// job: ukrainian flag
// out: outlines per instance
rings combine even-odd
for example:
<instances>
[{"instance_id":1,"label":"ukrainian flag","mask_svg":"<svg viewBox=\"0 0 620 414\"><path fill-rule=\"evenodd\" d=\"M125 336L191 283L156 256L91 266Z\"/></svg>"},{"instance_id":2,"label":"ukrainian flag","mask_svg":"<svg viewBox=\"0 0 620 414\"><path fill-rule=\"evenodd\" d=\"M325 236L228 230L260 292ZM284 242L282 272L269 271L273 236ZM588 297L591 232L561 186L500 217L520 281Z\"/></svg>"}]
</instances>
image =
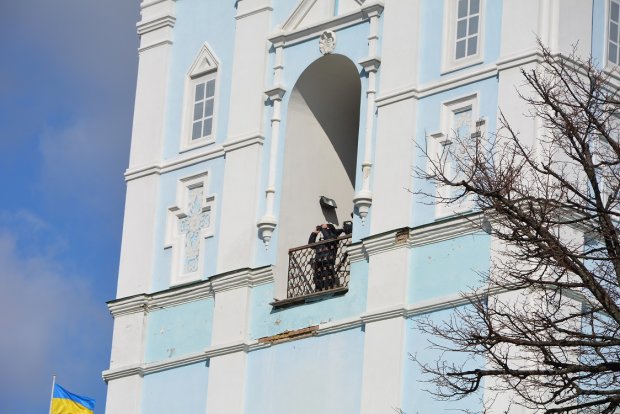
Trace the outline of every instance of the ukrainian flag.
<instances>
[{"instance_id":1,"label":"ukrainian flag","mask_svg":"<svg viewBox=\"0 0 620 414\"><path fill-rule=\"evenodd\" d=\"M90 398L79 396L69 392L65 389L57 384L54 384L54 388L52 398L51 410L50 414L93 414L94 412L95 400Z\"/></svg>"}]
</instances>

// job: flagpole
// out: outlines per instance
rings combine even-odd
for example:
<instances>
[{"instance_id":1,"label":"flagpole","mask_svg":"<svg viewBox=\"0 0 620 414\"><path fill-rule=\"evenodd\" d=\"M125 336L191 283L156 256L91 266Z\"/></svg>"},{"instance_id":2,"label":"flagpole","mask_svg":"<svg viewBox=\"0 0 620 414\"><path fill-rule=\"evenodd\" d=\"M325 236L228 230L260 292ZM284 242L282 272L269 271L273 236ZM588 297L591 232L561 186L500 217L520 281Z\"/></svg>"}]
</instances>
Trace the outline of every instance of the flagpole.
<instances>
[{"instance_id":1,"label":"flagpole","mask_svg":"<svg viewBox=\"0 0 620 414\"><path fill-rule=\"evenodd\" d=\"M56 375L53 375L52 388L50 399L49 414L53 413L52 412L52 404L54 391L55 385Z\"/></svg>"}]
</instances>

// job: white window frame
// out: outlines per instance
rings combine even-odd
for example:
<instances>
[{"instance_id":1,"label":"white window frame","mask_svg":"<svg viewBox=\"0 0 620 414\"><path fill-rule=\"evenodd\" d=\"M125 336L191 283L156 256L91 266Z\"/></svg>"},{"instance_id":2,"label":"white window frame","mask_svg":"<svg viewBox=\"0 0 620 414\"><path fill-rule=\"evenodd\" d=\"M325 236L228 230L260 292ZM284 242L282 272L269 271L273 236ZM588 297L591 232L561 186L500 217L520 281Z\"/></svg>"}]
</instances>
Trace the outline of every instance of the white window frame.
<instances>
[{"instance_id":1,"label":"white window frame","mask_svg":"<svg viewBox=\"0 0 620 414\"><path fill-rule=\"evenodd\" d=\"M470 134L479 133L486 134L486 121L480 118L479 111L479 97L478 92L462 97L441 103L441 110L440 131L430 134L430 139L428 153L431 158L436 162L441 155L443 148L447 145L453 145L453 140L455 132L453 128L456 114L465 110L471 109L471 121ZM465 198L458 203L454 203L449 205L441 203L435 204L435 218L438 220L457 214L461 214L472 210L474 201L470 198ZM445 191L445 187L438 184L435 190L437 195L440 195L442 191ZM447 163L452 162L447 159ZM481 125L477 126L480 121ZM447 168L451 168L449 164Z\"/></svg>"},{"instance_id":2,"label":"white window frame","mask_svg":"<svg viewBox=\"0 0 620 414\"><path fill-rule=\"evenodd\" d=\"M188 72L185 84L181 140L180 152L186 151L205 146L214 143L216 140L218 104L219 96L219 80L218 78L219 62L217 58L205 42ZM215 89L213 99L214 104L212 118L211 134L203 137L192 139L192 135L194 119L195 90L197 85L207 82L211 80L215 80Z\"/></svg>"},{"instance_id":3,"label":"white window frame","mask_svg":"<svg viewBox=\"0 0 620 414\"><path fill-rule=\"evenodd\" d=\"M457 34L457 12L459 0L444 0L443 42L442 73L443 74L477 64L482 62L484 57L484 40L485 0L479 0L477 53L457 59L455 56L456 52Z\"/></svg>"},{"instance_id":4,"label":"white window frame","mask_svg":"<svg viewBox=\"0 0 620 414\"><path fill-rule=\"evenodd\" d=\"M604 47L604 55L605 67L610 68L620 66L620 47L618 48L617 53L617 62L610 61L609 58L610 31L611 21L611 2L617 3L620 9L620 1L616 0L606 0L605 5L605 20ZM620 37L620 10L619 11L619 17L618 32ZM620 39L616 39L616 43L620 43Z\"/></svg>"}]
</instances>

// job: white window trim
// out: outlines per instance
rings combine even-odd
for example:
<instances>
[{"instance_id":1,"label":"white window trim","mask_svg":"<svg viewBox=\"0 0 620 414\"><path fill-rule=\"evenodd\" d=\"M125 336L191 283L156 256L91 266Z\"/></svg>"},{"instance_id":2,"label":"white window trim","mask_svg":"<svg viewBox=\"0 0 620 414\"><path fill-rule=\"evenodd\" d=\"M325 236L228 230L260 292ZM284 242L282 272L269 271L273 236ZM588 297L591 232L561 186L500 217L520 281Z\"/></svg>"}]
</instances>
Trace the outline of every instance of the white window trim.
<instances>
[{"instance_id":1,"label":"white window trim","mask_svg":"<svg viewBox=\"0 0 620 414\"><path fill-rule=\"evenodd\" d=\"M609 61L609 30L611 14L611 0L605 0L605 11L604 16L605 20L604 31L604 60L605 64L604 65L606 70L613 70L617 69L620 65L613 62ZM620 56L619 59L620 62Z\"/></svg>"},{"instance_id":2,"label":"white window trim","mask_svg":"<svg viewBox=\"0 0 620 414\"><path fill-rule=\"evenodd\" d=\"M445 74L483 62L484 56L485 8L486 4L486 0L480 0L477 54L456 60L455 56L456 48L456 21L458 0L444 0L444 9L442 49L443 51L441 69L441 74Z\"/></svg>"},{"instance_id":3,"label":"white window trim","mask_svg":"<svg viewBox=\"0 0 620 414\"><path fill-rule=\"evenodd\" d=\"M485 135L486 121L480 128L476 128L476 123L481 120L479 113L479 94L475 93L448 101L442 102L441 107L440 131L430 134L429 151L429 156L433 157L437 157L440 153L442 146L447 145L452 145L452 140L455 132L451 129L454 121L455 114L463 110L471 108L472 114L472 122L471 133L479 132ZM449 205L441 203L435 204L435 219L438 220L454 215L464 213L472 210L474 201L470 198L466 198L457 203ZM442 191L442 186L438 185L436 189L436 194Z\"/></svg>"},{"instance_id":4,"label":"white window trim","mask_svg":"<svg viewBox=\"0 0 620 414\"><path fill-rule=\"evenodd\" d=\"M214 236L215 210L215 195L209 193L209 172L207 171L199 174L179 179L177 183L176 194L176 205L168 208L167 224L164 241L164 249L172 249L170 285L174 286L193 282L201 279L204 272L205 255L206 253L203 240ZM187 206L188 198L188 189L198 188L196 187L203 187L202 204L203 208L210 212L210 225L200 231L200 247L198 258L198 266L196 272L184 272L184 263L183 258L185 253L184 236L179 232L180 219L184 217Z\"/></svg>"},{"instance_id":5,"label":"white window trim","mask_svg":"<svg viewBox=\"0 0 620 414\"><path fill-rule=\"evenodd\" d=\"M184 88L182 124L180 146L180 152L184 152L212 144L216 141L218 111L220 83L220 79L218 79L219 65L219 61L206 42L202 47L187 74ZM210 80L215 78L214 104L212 120L212 131L210 135L196 139L192 139L192 134L193 114L195 99L195 88L197 84Z\"/></svg>"}]
</instances>

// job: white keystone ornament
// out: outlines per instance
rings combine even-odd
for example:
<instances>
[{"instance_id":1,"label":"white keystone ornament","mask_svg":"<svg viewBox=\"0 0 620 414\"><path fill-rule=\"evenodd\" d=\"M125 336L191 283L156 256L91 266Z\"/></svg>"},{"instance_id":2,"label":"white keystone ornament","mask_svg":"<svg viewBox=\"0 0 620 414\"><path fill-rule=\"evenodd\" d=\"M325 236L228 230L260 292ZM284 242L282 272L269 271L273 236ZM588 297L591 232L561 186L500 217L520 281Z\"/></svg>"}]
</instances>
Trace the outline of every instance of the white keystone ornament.
<instances>
[{"instance_id":1,"label":"white keystone ornament","mask_svg":"<svg viewBox=\"0 0 620 414\"><path fill-rule=\"evenodd\" d=\"M320 52L324 55L332 53L335 49L336 43L336 36L334 32L330 30L323 32L320 37L319 42L319 48Z\"/></svg>"}]
</instances>

